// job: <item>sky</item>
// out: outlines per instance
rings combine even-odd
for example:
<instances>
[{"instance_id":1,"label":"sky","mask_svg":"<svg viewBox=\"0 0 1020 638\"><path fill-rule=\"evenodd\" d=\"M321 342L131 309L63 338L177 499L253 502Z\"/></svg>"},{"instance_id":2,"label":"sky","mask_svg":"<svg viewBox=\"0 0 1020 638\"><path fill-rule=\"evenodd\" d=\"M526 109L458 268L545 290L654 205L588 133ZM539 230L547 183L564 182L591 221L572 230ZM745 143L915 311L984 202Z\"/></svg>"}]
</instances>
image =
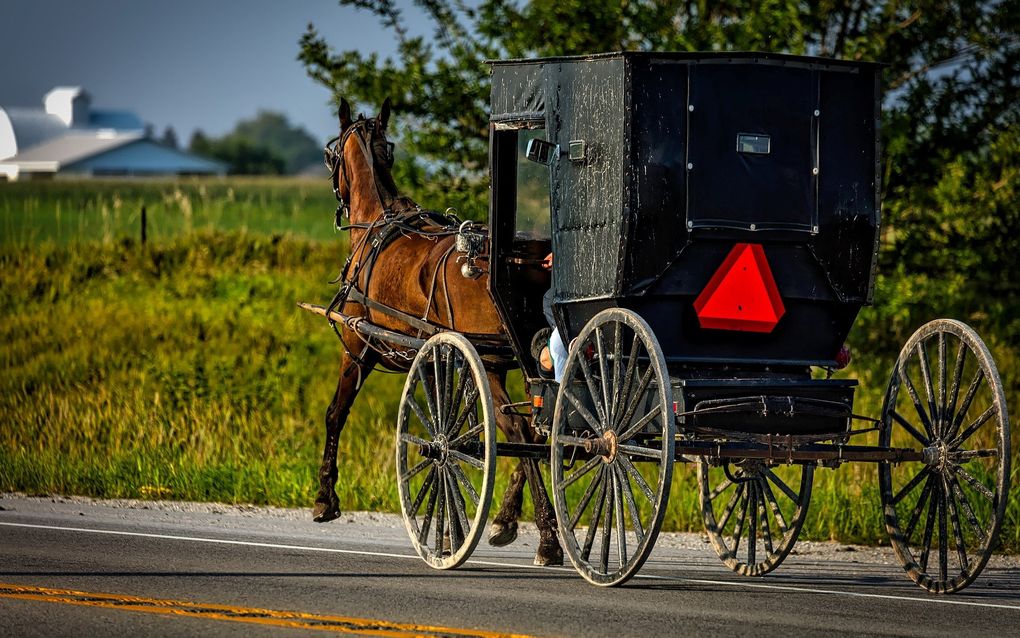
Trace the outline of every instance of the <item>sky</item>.
<instances>
[{"instance_id":1,"label":"sky","mask_svg":"<svg viewBox=\"0 0 1020 638\"><path fill-rule=\"evenodd\" d=\"M309 79L297 58L300 38L310 21L335 49L395 54L395 39L367 12L339 6L337 0L0 0L0 106L42 106L43 95L54 86L82 86L91 94L93 107L134 111L160 134L170 125L185 144L196 128L214 136L229 132L238 120L253 117L261 109L278 111L322 141L335 134L336 125L327 90ZM409 6L403 11L412 34L428 29L425 17ZM411 4L406 0L396 0L400 7Z\"/></svg>"}]
</instances>

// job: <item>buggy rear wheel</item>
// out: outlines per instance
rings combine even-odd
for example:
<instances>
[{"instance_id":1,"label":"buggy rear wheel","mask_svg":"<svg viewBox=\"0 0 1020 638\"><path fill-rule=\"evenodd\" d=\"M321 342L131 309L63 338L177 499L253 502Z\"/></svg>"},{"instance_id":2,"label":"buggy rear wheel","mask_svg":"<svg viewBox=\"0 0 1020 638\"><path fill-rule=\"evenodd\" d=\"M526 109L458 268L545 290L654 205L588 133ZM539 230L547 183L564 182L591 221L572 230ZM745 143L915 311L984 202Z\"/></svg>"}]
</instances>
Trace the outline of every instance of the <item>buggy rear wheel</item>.
<instances>
[{"instance_id":1,"label":"buggy rear wheel","mask_svg":"<svg viewBox=\"0 0 1020 638\"><path fill-rule=\"evenodd\" d=\"M572 343L559 390L552 428L551 473L557 522L562 544L575 568L590 583L606 586L622 584L636 573L648 556L659 531L669 493L674 462L675 428L670 380L662 352L646 321L627 309L608 309L595 316Z\"/></svg>"},{"instance_id":2,"label":"buggy rear wheel","mask_svg":"<svg viewBox=\"0 0 1020 638\"><path fill-rule=\"evenodd\" d=\"M814 466L807 465L786 469L772 467L755 458L720 466L712 466L703 458L698 465L700 500L706 532L716 552L726 566L736 573L746 576L763 576L778 567L792 550L805 520L811 496Z\"/></svg>"},{"instance_id":3,"label":"buggy rear wheel","mask_svg":"<svg viewBox=\"0 0 1020 638\"><path fill-rule=\"evenodd\" d=\"M913 582L932 593L950 593L963 589L979 575L995 547L1005 512L1010 473L1010 440L1009 423L1002 383L987 347L969 325L942 318L924 325L909 339L900 352L882 410L881 446L907 447L922 451L924 461L879 464L880 490L887 530L899 561Z\"/></svg>"},{"instance_id":4,"label":"buggy rear wheel","mask_svg":"<svg viewBox=\"0 0 1020 638\"><path fill-rule=\"evenodd\" d=\"M399 409L396 442L396 460L398 489L405 526L415 550L434 569L451 569L463 564L474 550L484 530L492 493L495 464L495 415L492 396L481 359L469 341L458 333L440 333L429 339L414 358L405 383Z\"/></svg>"}]
</instances>

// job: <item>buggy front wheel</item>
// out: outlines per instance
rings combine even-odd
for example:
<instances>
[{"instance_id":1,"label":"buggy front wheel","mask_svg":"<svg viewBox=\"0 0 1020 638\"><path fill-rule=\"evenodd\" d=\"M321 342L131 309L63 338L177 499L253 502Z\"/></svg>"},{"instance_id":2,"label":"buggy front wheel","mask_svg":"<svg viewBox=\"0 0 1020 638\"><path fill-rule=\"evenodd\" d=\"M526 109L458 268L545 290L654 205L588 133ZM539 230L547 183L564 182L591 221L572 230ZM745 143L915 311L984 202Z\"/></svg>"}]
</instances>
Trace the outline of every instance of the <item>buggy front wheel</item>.
<instances>
[{"instance_id":1,"label":"buggy front wheel","mask_svg":"<svg viewBox=\"0 0 1020 638\"><path fill-rule=\"evenodd\" d=\"M414 358L405 383L399 409L396 442L396 464L398 489L405 526L415 550L427 564L436 569L454 568L464 563L476 547L485 526L492 493L495 462L495 415L492 396L481 359L470 342L459 333L440 333L429 339Z\"/></svg>"}]
</instances>

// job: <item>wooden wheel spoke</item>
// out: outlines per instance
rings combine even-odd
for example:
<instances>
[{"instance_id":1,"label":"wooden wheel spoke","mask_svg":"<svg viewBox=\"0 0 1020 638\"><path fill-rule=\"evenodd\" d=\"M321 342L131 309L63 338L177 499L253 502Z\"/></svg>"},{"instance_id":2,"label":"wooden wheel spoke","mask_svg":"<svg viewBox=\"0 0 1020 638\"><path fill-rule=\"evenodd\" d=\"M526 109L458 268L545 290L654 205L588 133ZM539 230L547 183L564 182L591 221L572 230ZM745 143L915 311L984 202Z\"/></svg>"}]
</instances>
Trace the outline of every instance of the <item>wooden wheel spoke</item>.
<instances>
[{"instance_id":1,"label":"wooden wheel spoke","mask_svg":"<svg viewBox=\"0 0 1020 638\"><path fill-rule=\"evenodd\" d=\"M631 395L631 385L632 385L637 364L639 353L642 343L638 335L634 334L632 338L630 354L627 360L627 364L621 388L621 394L619 400L619 406L628 405ZM617 418L623 415L616 414Z\"/></svg>"},{"instance_id":2,"label":"wooden wheel spoke","mask_svg":"<svg viewBox=\"0 0 1020 638\"><path fill-rule=\"evenodd\" d=\"M475 425L468 430L458 436L454 439L450 441L450 447L456 448L466 443L476 439L476 437L484 431L484 425L480 423Z\"/></svg>"},{"instance_id":3,"label":"wooden wheel spoke","mask_svg":"<svg viewBox=\"0 0 1020 638\"><path fill-rule=\"evenodd\" d=\"M943 475L943 490L946 495L952 524L955 542L957 549L957 556L960 566L961 572L965 573L969 571L968 561L965 541L963 533L959 510L956 501L954 493L950 486L950 482Z\"/></svg>"},{"instance_id":4,"label":"wooden wheel spoke","mask_svg":"<svg viewBox=\"0 0 1020 638\"><path fill-rule=\"evenodd\" d=\"M625 528L625 515L624 508L623 487L618 473L614 471L611 476L613 481L614 489L614 517L616 524L617 544L619 563L621 567L625 566L628 560L628 555Z\"/></svg>"},{"instance_id":5,"label":"wooden wheel spoke","mask_svg":"<svg viewBox=\"0 0 1020 638\"><path fill-rule=\"evenodd\" d=\"M596 350L599 362L600 381L603 403L603 422L610 426L613 422L611 416L612 410L609 383L607 363L605 353L603 336L602 335L602 325L595 328Z\"/></svg>"},{"instance_id":6,"label":"wooden wheel spoke","mask_svg":"<svg viewBox=\"0 0 1020 638\"><path fill-rule=\"evenodd\" d=\"M935 427L938 422L938 411L936 408L936 396L933 384L929 359L926 346L923 340L918 342L916 347L918 354L923 382L925 389L931 428L929 432L932 436L936 436Z\"/></svg>"},{"instance_id":7,"label":"wooden wheel spoke","mask_svg":"<svg viewBox=\"0 0 1020 638\"><path fill-rule=\"evenodd\" d=\"M958 465L954 465L953 468L954 473L964 478L974 489L988 500L992 502L995 502L995 497L992 491L983 483L978 479L972 475L965 469Z\"/></svg>"},{"instance_id":8,"label":"wooden wheel spoke","mask_svg":"<svg viewBox=\"0 0 1020 638\"><path fill-rule=\"evenodd\" d=\"M956 413L956 408L959 396L966 357L968 350L965 342L961 340L959 346L953 376L952 386L949 393L946 415L947 419Z\"/></svg>"},{"instance_id":9,"label":"wooden wheel spoke","mask_svg":"<svg viewBox=\"0 0 1020 638\"><path fill-rule=\"evenodd\" d=\"M768 518L768 509L766 503L764 491L767 482L760 478L757 490L759 504L758 509L763 542L767 554L770 555L774 554L774 548L770 526Z\"/></svg>"},{"instance_id":10,"label":"wooden wheel spoke","mask_svg":"<svg viewBox=\"0 0 1020 638\"><path fill-rule=\"evenodd\" d=\"M603 518L601 530L601 548L599 565L601 573L605 574L609 571L608 569L610 546L612 534L613 510L614 495L615 491L613 482L609 476L605 482L607 493L606 493L602 510L603 514Z\"/></svg>"},{"instance_id":11,"label":"wooden wheel spoke","mask_svg":"<svg viewBox=\"0 0 1020 638\"><path fill-rule=\"evenodd\" d=\"M448 426L457 405L453 401L453 379L455 371L455 360L457 355L456 351L452 351L449 347L445 348L447 355L443 360L444 366L444 375L442 389L442 402L445 412L445 419L444 426Z\"/></svg>"},{"instance_id":12,"label":"wooden wheel spoke","mask_svg":"<svg viewBox=\"0 0 1020 638\"><path fill-rule=\"evenodd\" d=\"M479 396L479 390L473 387L468 394L464 403L464 408L455 420L452 421L447 431L447 437L456 437L463 425L470 415L474 414L476 408L475 403ZM452 407L456 408L456 404Z\"/></svg>"},{"instance_id":13,"label":"wooden wheel spoke","mask_svg":"<svg viewBox=\"0 0 1020 638\"><path fill-rule=\"evenodd\" d=\"M798 494L791 489L771 468L765 467L763 470L769 481L777 486L789 499L795 503L799 503L800 498Z\"/></svg>"},{"instance_id":14,"label":"wooden wheel spoke","mask_svg":"<svg viewBox=\"0 0 1020 638\"><path fill-rule=\"evenodd\" d=\"M612 349L612 375L613 385L611 407L609 411L609 423L615 423L620 401L620 395L622 390L621 383L622 380L620 372L621 350L622 326L618 321L613 324Z\"/></svg>"},{"instance_id":15,"label":"wooden wheel spoke","mask_svg":"<svg viewBox=\"0 0 1020 638\"><path fill-rule=\"evenodd\" d=\"M997 414L998 410L994 404L988 408L973 422L962 432L952 440L948 447L953 448L958 447L967 440L983 425L993 416Z\"/></svg>"},{"instance_id":16,"label":"wooden wheel spoke","mask_svg":"<svg viewBox=\"0 0 1020 638\"><path fill-rule=\"evenodd\" d=\"M600 486L598 495L595 500L595 508L590 518L581 552L582 560L590 562L590 557L603 508L607 489L606 485L608 481L602 480Z\"/></svg>"},{"instance_id":17,"label":"wooden wheel spoke","mask_svg":"<svg viewBox=\"0 0 1020 638\"><path fill-rule=\"evenodd\" d=\"M433 461L430 459L424 459L411 468L406 473L401 474L400 479L404 481L408 481L429 467L433 465Z\"/></svg>"},{"instance_id":18,"label":"wooden wheel spoke","mask_svg":"<svg viewBox=\"0 0 1020 638\"><path fill-rule=\"evenodd\" d=\"M919 520L933 487L933 478L930 474L925 482L925 486L922 491L913 509L904 534L905 539L911 538L914 530Z\"/></svg>"},{"instance_id":19,"label":"wooden wheel spoke","mask_svg":"<svg viewBox=\"0 0 1020 638\"><path fill-rule=\"evenodd\" d=\"M576 358L577 364L580 368L593 404L598 415L598 420L585 418L599 434L604 433L604 428L601 424L609 424L603 409L603 401L592 375L589 364L580 348ZM583 416L591 413L585 408L578 403L573 403L579 411L584 410Z\"/></svg>"},{"instance_id":20,"label":"wooden wheel spoke","mask_svg":"<svg viewBox=\"0 0 1020 638\"><path fill-rule=\"evenodd\" d=\"M930 553L933 534L938 511L939 500L935 492L934 482L932 482L932 488L929 500L928 514L926 520L922 544L923 548L919 562L922 571L928 572L928 561Z\"/></svg>"},{"instance_id":21,"label":"wooden wheel spoke","mask_svg":"<svg viewBox=\"0 0 1020 638\"><path fill-rule=\"evenodd\" d=\"M617 461L634 481L649 502L655 503L655 494L650 487L644 478L630 460L625 457L618 456Z\"/></svg>"},{"instance_id":22,"label":"wooden wheel spoke","mask_svg":"<svg viewBox=\"0 0 1020 638\"><path fill-rule=\"evenodd\" d=\"M596 418L581 402L574 394L573 391L566 387L562 387L561 391L564 396L572 405L595 432L602 435L604 428Z\"/></svg>"},{"instance_id":23,"label":"wooden wheel spoke","mask_svg":"<svg viewBox=\"0 0 1020 638\"><path fill-rule=\"evenodd\" d=\"M462 421L467 410L474 408L474 404L478 397L478 391L473 382L465 366L461 368L461 372L457 381L457 385L454 389L450 399L451 413L458 413L458 409L463 405L465 410L460 411L457 419L446 430L448 436L454 435L454 431ZM473 392L465 398L465 393L469 385L472 387Z\"/></svg>"},{"instance_id":24,"label":"wooden wheel spoke","mask_svg":"<svg viewBox=\"0 0 1020 638\"><path fill-rule=\"evenodd\" d=\"M474 506L478 507L480 498L476 490L462 469L456 464L451 464L447 466L451 470L451 474L455 481L460 483L463 487Z\"/></svg>"},{"instance_id":25,"label":"wooden wheel spoke","mask_svg":"<svg viewBox=\"0 0 1020 638\"><path fill-rule=\"evenodd\" d=\"M438 556L443 555L443 543L446 529L445 525L447 513L446 490L446 484L445 471L441 470L437 480L439 484L436 490L438 494L437 514L435 518L434 552Z\"/></svg>"},{"instance_id":26,"label":"wooden wheel spoke","mask_svg":"<svg viewBox=\"0 0 1020 638\"><path fill-rule=\"evenodd\" d=\"M933 437L933 425L924 407L921 402L919 395L913 382L906 370L906 362L902 361L899 365L900 369L900 377L905 383L907 390L916 412L927 434L929 439Z\"/></svg>"},{"instance_id":27,"label":"wooden wheel spoke","mask_svg":"<svg viewBox=\"0 0 1020 638\"><path fill-rule=\"evenodd\" d=\"M433 372L435 380L435 385L434 389L436 410L435 420L437 427L437 432L441 428L446 419L444 402L442 395L442 390L445 384L445 381L441 372L441 366L442 344L437 349L432 360L433 364Z\"/></svg>"},{"instance_id":28,"label":"wooden wheel spoke","mask_svg":"<svg viewBox=\"0 0 1020 638\"><path fill-rule=\"evenodd\" d=\"M923 445L927 447L930 443L929 438L923 435L910 423L894 409L891 409L889 413L891 417L905 429L909 434Z\"/></svg>"},{"instance_id":29,"label":"wooden wheel spoke","mask_svg":"<svg viewBox=\"0 0 1020 638\"><path fill-rule=\"evenodd\" d=\"M978 369L959 408L954 417L951 430L949 432L947 438L954 438L969 410L971 405L984 378L984 370Z\"/></svg>"},{"instance_id":30,"label":"wooden wheel spoke","mask_svg":"<svg viewBox=\"0 0 1020 638\"><path fill-rule=\"evenodd\" d=\"M457 552L463 544L465 538L471 526L467 516L467 506L456 480L450 473L446 475L449 495L447 499L452 502L454 511L456 516L451 518L451 522L456 524L451 525L451 531L457 530L458 534L451 534L452 538L453 552Z\"/></svg>"},{"instance_id":31,"label":"wooden wheel spoke","mask_svg":"<svg viewBox=\"0 0 1020 638\"><path fill-rule=\"evenodd\" d=\"M484 462L481 460L454 449L449 449L448 452L449 457L454 458L460 461L468 464L478 469L484 469Z\"/></svg>"},{"instance_id":32,"label":"wooden wheel spoke","mask_svg":"<svg viewBox=\"0 0 1020 638\"><path fill-rule=\"evenodd\" d=\"M656 405L651 411L643 416L623 433L619 435L619 439L625 441L631 439L645 427L654 419L659 416L662 410L661 405ZM622 427L624 424L620 422L619 427Z\"/></svg>"},{"instance_id":33,"label":"wooden wheel spoke","mask_svg":"<svg viewBox=\"0 0 1020 638\"><path fill-rule=\"evenodd\" d=\"M738 552L741 539L743 534L743 530L747 515L751 489L749 483L741 485L745 488L742 494L740 504L737 509L737 518L731 538L733 546L731 551L735 557Z\"/></svg>"},{"instance_id":34,"label":"wooden wheel spoke","mask_svg":"<svg viewBox=\"0 0 1020 638\"><path fill-rule=\"evenodd\" d=\"M924 480L931 474L931 466L926 466L916 475L903 488L902 487L892 499L892 504L898 504L904 497L910 493Z\"/></svg>"},{"instance_id":35,"label":"wooden wheel spoke","mask_svg":"<svg viewBox=\"0 0 1020 638\"><path fill-rule=\"evenodd\" d=\"M768 480L763 477L761 481L763 496L767 500L779 528L780 533L785 537L789 528L784 516L772 490Z\"/></svg>"},{"instance_id":36,"label":"wooden wheel spoke","mask_svg":"<svg viewBox=\"0 0 1020 638\"><path fill-rule=\"evenodd\" d=\"M435 400L433 394L430 390L425 371L425 365L419 365L415 370L422 388L431 420L420 417L424 425L430 431L430 435L434 437L436 433L439 421ZM410 403L414 409L416 402L411 396ZM420 405L416 411L420 414Z\"/></svg>"},{"instance_id":37,"label":"wooden wheel spoke","mask_svg":"<svg viewBox=\"0 0 1020 638\"><path fill-rule=\"evenodd\" d=\"M426 546L429 533L436 509L437 493L439 491L436 487L438 472L437 470L430 485L428 501L425 511L425 517L419 532L418 541L419 545Z\"/></svg>"},{"instance_id":38,"label":"wooden wheel spoke","mask_svg":"<svg viewBox=\"0 0 1020 638\"><path fill-rule=\"evenodd\" d=\"M968 523L973 533L983 544L988 534L981 525L975 512L969 500L955 477L951 477L950 481L953 491L960 503L960 506L963 510Z\"/></svg>"},{"instance_id":39,"label":"wooden wheel spoke","mask_svg":"<svg viewBox=\"0 0 1020 638\"><path fill-rule=\"evenodd\" d=\"M940 330L938 333L938 411L936 421L939 425L940 430L945 427L945 421L947 400L946 353L946 333Z\"/></svg>"},{"instance_id":40,"label":"wooden wheel spoke","mask_svg":"<svg viewBox=\"0 0 1020 638\"><path fill-rule=\"evenodd\" d=\"M572 531L577 527L584 512L590 503L597 489L600 489L604 480L605 470L605 464L600 464L601 466L597 474L589 484L578 503L576 510L572 515L567 528Z\"/></svg>"},{"instance_id":41,"label":"wooden wheel spoke","mask_svg":"<svg viewBox=\"0 0 1020 638\"><path fill-rule=\"evenodd\" d=\"M948 538L947 513L947 496L940 483L938 487L939 497L939 504L938 508L939 512L938 524L939 528L939 571L940 579L943 583L947 580L948 568L948 547L949 543Z\"/></svg>"},{"instance_id":42,"label":"wooden wheel spoke","mask_svg":"<svg viewBox=\"0 0 1020 638\"><path fill-rule=\"evenodd\" d=\"M662 452L653 448L647 448L635 445L629 445L619 444L618 448L621 452L625 452L630 455L640 457L653 459L657 460L661 459Z\"/></svg>"},{"instance_id":43,"label":"wooden wheel spoke","mask_svg":"<svg viewBox=\"0 0 1020 638\"><path fill-rule=\"evenodd\" d=\"M436 428L434 425L424 413L421 407L413 396L410 396L406 402L410 406L412 411L425 428L431 437L435 438Z\"/></svg>"},{"instance_id":44,"label":"wooden wheel spoke","mask_svg":"<svg viewBox=\"0 0 1020 638\"><path fill-rule=\"evenodd\" d=\"M726 527L732 515L741 499L745 489L745 484L738 484L737 489L724 509L723 515L717 524L719 534L721 535Z\"/></svg>"},{"instance_id":45,"label":"wooden wheel spoke","mask_svg":"<svg viewBox=\"0 0 1020 638\"><path fill-rule=\"evenodd\" d=\"M632 492L630 480L626 471L618 465L614 465L613 469L617 474L630 515L632 526L639 546L644 540L644 530L640 518L640 513Z\"/></svg>"},{"instance_id":46,"label":"wooden wheel spoke","mask_svg":"<svg viewBox=\"0 0 1020 638\"><path fill-rule=\"evenodd\" d=\"M644 398L644 394L648 387L654 374L654 370L653 366L649 365L639 382L638 387L635 392L631 397L626 409L619 422L621 426L630 422Z\"/></svg>"},{"instance_id":47,"label":"wooden wheel spoke","mask_svg":"<svg viewBox=\"0 0 1020 638\"><path fill-rule=\"evenodd\" d=\"M748 497L746 506L746 510L749 519L747 553L747 565L756 565L757 539L757 535L759 519L758 514L758 496L756 483L752 481L748 486Z\"/></svg>"},{"instance_id":48,"label":"wooden wheel spoke","mask_svg":"<svg viewBox=\"0 0 1020 638\"><path fill-rule=\"evenodd\" d=\"M709 501L713 501L717 498L727 489L735 484L732 480L727 478L709 494L708 499ZM707 468L706 470L706 477L707 475Z\"/></svg>"},{"instance_id":49,"label":"wooden wheel spoke","mask_svg":"<svg viewBox=\"0 0 1020 638\"><path fill-rule=\"evenodd\" d=\"M580 468L573 473L568 477L564 477L562 484L564 490L577 481L596 467L603 465L602 458L597 456L589 460Z\"/></svg>"},{"instance_id":50,"label":"wooden wheel spoke","mask_svg":"<svg viewBox=\"0 0 1020 638\"><path fill-rule=\"evenodd\" d=\"M419 489L411 508L411 518L416 517L425 498L429 494L429 489L435 479L436 471L433 466Z\"/></svg>"},{"instance_id":51,"label":"wooden wheel spoke","mask_svg":"<svg viewBox=\"0 0 1020 638\"><path fill-rule=\"evenodd\" d=\"M430 444L423 439L414 435L405 432L401 432L400 437L401 441L410 444L421 446L427 446Z\"/></svg>"},{"instance_id":52,"label":"wooden wheel spoke","mask_svg":"<svg viewBox=\"0 0 1020 638\"><path fill-rule=\"evenodd\" d=\"M979 458L993 458L999 456L999 450L994 448L989 448L985 449L981 449L967 450L951 453L950 458L956 462L969 460Z\"/></svg>"}]
</instances>

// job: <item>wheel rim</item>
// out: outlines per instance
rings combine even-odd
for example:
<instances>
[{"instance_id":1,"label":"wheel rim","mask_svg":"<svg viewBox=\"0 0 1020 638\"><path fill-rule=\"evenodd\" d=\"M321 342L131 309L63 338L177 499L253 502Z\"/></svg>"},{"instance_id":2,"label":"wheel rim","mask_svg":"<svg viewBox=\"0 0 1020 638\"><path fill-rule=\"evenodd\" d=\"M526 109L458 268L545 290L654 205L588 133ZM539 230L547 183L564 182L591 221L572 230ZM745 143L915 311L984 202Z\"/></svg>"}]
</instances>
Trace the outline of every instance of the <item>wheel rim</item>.
<instances>
[{"instance_id":1,"label":"wheel rim","mask_svg":"<svg viewBox=\"0 0 1020 638\"><path fill-rule=\"evenodd\" d=\"M471 343L459 334L441 333L427 341L414 360L406 380L399 410L396 443L396 459L398 487L405 527L416 551L431 567L448 570L463 564L474 550L482 534L492 494L495 457L494 408L482 363Z\"/></svg>"},{"instance_id":2,"label":"wheel rim","mask_svg":"<svg viewBox=\"0 0 1020 638\"><path fill-rule=\"evenodd\" d=\"M660 527L672 477L675 427L672 410L672 394L664 358L650 327L638 315L623 309L609 309L592 318L572 344L559 391L552 430L551 469L556 514L562 544L573 565L584 578L597 585L619 585L636 573L652 549Z\"/></svg>"},{"instance_id":3,"label":"wheel rim","mask_svg":"<svg viewBox=\"0 0 1020 638\"><path fill-rule=\"evenodd\" d=\"M771 467L759 460L748 460L713 468L702 458L698 468L701 507L706 531L715 550L726 566L735 572L747 576L762 576L778 567L793 548L804 522L810 501L814 468L808 465L781 468Z\"/></svg>"},{"instance_id":4,"label":"wheel rim","mask_svg":"<svg viewBox=\"0 0 1020 638\"><path fill-rule=\"evenodd\" d=\"M966 587L979 575L995 546L1005 511L1010 469L1009 421L1001 380L987 347L970 327L953 320L937 320L923 326L911 337L901 351L887 391L882 414L881 445L921 449L926 461L879 465L880 488L887 530L900 563L913 581L931 592L950 593Z\"/></svg>"}]
</instances>

